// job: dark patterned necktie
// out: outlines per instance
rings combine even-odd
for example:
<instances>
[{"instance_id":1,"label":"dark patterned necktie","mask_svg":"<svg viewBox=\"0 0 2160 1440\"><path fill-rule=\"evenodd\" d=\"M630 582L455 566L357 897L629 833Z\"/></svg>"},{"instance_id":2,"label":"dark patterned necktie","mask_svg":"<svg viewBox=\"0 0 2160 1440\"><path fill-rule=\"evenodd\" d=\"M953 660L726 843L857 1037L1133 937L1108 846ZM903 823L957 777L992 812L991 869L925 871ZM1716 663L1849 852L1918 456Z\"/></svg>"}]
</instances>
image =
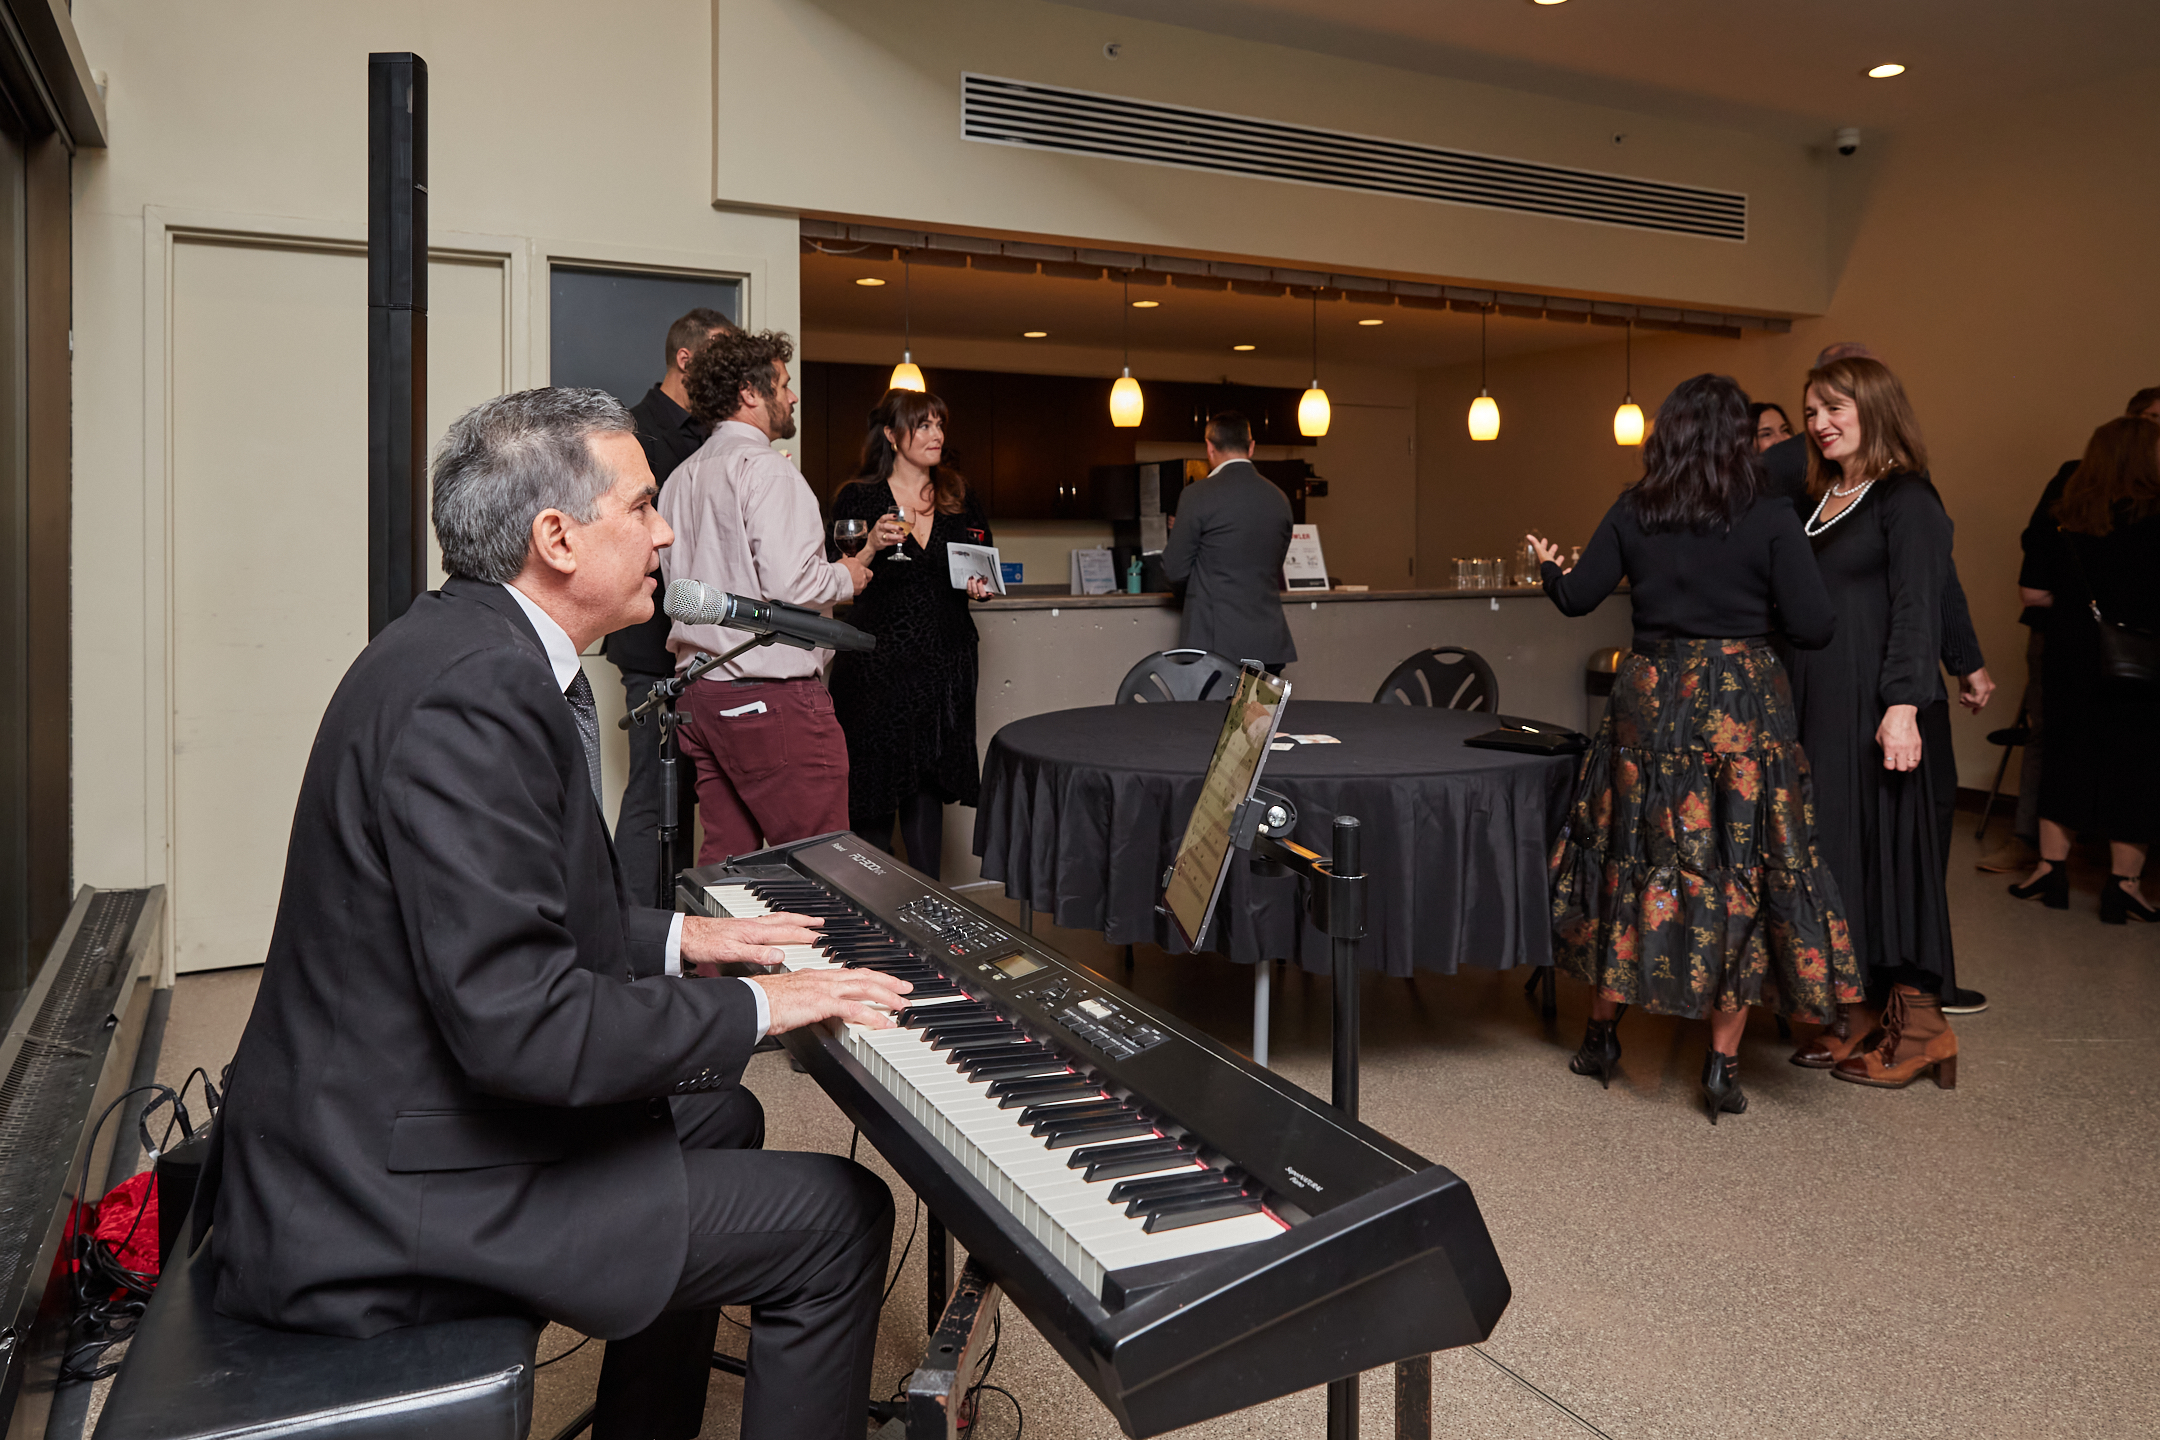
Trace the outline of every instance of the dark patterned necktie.
<instances>
[{"instance_id":1,"label":"dark patterned necktie","mask_svg":"<svg viewBox=\"0 0 2160 1440\"><path fill-rule=\"evenodd\" d=\"M597 712L595 698L587 676L581 668L563 693L573 711L582 742L593 794L597 806L603 809L601 782L601 761Z\"/></svg>"}]
</instances>

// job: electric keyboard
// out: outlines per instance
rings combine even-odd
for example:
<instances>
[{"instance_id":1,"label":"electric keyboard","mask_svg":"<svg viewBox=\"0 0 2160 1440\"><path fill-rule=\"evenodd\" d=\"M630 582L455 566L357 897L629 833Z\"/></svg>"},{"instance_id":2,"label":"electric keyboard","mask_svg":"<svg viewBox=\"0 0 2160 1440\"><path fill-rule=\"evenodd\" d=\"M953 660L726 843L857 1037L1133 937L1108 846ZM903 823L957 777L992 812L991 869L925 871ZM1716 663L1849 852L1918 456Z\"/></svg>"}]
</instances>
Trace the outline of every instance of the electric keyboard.
<instances>
[{"instance_id":1,"label":"electric keyboard","mask_svg":"<svg viewBox=\"0 0 2160 1440\"><path fill-rule=\"evenodd\" d=\"M817 944L786 948L786 970L861 966L896 975L914 985L894 1029L808 1027L783 1037L788 1048L1135 1438L1150 1436L1398 1360L1485 1339L1509 1301L1510 1286L1467 1184L847 833L814 838L683 873L677 891L685 909L722 917L795 910L825 920Z\"/></svg>"}]
</instances>

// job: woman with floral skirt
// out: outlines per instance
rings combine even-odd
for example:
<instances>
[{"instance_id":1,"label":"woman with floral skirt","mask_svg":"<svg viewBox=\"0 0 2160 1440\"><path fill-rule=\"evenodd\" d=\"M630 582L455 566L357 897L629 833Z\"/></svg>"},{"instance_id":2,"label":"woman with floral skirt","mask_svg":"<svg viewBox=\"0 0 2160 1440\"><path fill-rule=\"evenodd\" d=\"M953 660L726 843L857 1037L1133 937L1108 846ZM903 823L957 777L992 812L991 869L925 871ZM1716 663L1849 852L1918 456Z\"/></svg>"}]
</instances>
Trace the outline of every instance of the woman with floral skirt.
<instances>
[{"instance_id":1,"label":"woman with floral skirt","mask_svg":"<svg viewBox=\"0 0 2160 1440\"><path fill-rule=\"evenodd\" d=\"M1621 1055L1617 1024L1629 1006L1709 1021L1711 1034L1701 1087L1711 1120L1747 1108L1738 1079L1738 1044L1749 1006L1766 1005L1789 1017L1826 1022L1861 996L1862 982L1834 883L1817 853L1811 787L1788 682L1771 636L1807 650L1830 642L1836 615L1791 502L1764 496L1746 395L1731 378L1705 374L1682 383L1660 407L1644 451L1645 474L1616 501L1573 570L1562 572L1557 549L1534 535L1547 593L1566 615L1588 614L1625 579L1632 588L1634 647L1619 669L1608 714L1583 765L1569 820L1551 863L1556 963L1593 987L1591 1021L1570 1070L1608 1084Z\"/></svg>"}]
</instances>

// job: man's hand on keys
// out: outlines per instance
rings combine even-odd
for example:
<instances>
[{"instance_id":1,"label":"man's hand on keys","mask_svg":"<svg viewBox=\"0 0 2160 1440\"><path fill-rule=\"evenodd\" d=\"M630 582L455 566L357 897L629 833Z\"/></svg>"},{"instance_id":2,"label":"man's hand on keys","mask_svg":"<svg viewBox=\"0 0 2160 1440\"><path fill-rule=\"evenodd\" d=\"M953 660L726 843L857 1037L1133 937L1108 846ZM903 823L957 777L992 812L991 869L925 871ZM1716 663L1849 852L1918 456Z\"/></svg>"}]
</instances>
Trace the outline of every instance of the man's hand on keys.
<instances>
[{"instance_id":1,"label":"man's hand on keys","mask_svg":"<svg viewBox=\"0 0 2160 1440\"><path fill-rule=\"evenodd\" d=\"M771 1015L769 1034L775 1035L832 1018L874 1029L890 1028L911 987L907 982L868 969L806 971L752 978L752 982L766 991Z\"/></svg>"},{"instance_id":2,"label":"man's hand on keys","mask_svg":"<svg viewBox=\"0 0 2160 1440\"><path fill-rule=\"evenodd\" d=\"M681 940L681 956L685 969L706 975L714 974L718 963L743 963L776 966L784 962L781 946L813 944L823 920L793 913L778 912L761 917L721 919L695 916L685 917Z\"/></svg>"}]
</instances>

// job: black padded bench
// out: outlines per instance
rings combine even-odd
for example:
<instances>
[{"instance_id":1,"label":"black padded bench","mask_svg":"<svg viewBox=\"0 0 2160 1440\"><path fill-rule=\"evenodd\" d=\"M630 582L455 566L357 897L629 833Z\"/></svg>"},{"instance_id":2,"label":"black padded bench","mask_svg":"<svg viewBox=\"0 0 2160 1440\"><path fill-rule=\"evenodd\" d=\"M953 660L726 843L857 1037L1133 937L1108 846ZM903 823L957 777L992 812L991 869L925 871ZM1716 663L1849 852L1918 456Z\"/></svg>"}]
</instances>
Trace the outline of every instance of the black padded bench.
<instances>
[{"instance_id":1,"label":"black padded bench","mask_svg":"<svg viewBox=\"0 0 2160 1440\"><path fill-rule=\"evenodd\" d=\"M272 1437L334 1437L343 1440L524 1440L530 1423L538 1322L513 1317L476 1319L402 1328L363 1341L273 1330L218 1315L212 1308L215 1234L201 1232L216 1187L214 1159L195 1198L193 1246L174 1252L124 1357L97 1427L95 1440L268 1440Z\"/></svg>"}]
</instances>

